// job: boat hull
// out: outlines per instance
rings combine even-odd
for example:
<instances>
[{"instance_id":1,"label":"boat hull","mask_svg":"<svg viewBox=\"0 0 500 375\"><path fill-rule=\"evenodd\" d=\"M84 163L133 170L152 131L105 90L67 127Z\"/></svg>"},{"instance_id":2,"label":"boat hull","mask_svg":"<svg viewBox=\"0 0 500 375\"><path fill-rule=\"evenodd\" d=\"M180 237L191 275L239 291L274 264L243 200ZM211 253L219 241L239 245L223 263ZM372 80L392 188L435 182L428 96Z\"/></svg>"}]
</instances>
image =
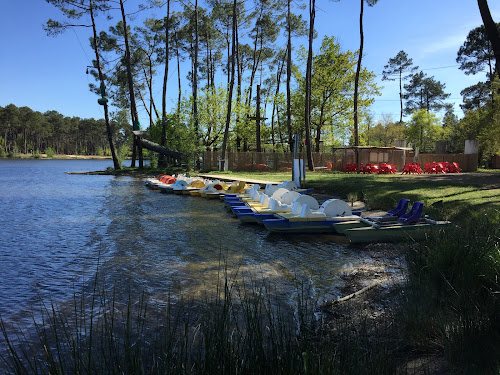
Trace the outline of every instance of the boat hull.
<instances>
[{"instance_id":1,"label":"boat hull","mask_svg":"<svg viewBox=\"0 0 500 375\"><path fill-rule=\"evenodd\" d=\"M344 231L344 233L352 243L389 242L412 241L418 241L425 240L432 232L446 227L450 225L450 222L436 222L434 223L427 223L408 225L404 225L382 226L378 227L368 226L357 228L348 229Z\"/></svg>"},{"instance_id":2,"label":"boat hull","mask_svg":"<svg viewBox=\"0 0 500 375\"><path fill-rule=\"evenodd\" d=\"M270 232L287 233L336 233L332 225L338 221L322 220L324 221L288 221L290 220L275 218L277 219L271 219L263 220L263 224Z\"/></svg>"}]
</instances>

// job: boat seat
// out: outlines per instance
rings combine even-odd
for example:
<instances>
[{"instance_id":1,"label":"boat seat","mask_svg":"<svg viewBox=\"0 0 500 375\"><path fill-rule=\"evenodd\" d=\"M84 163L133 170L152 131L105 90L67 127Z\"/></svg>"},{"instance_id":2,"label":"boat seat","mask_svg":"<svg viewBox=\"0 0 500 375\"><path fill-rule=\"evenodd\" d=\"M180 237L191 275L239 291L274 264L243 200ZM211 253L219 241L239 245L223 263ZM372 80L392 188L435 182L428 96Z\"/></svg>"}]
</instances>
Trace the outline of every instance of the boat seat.
<instances>
[{"instance_id":1,"label":"boat seat","mask_svg":"<svg viewBox=\"0 0 500 375\"><path fill-rule=\"evenodd\" d=\"M423 203L421 202L414 202L409 212L403 215L399 218L399 222L403 224L410 224L418 222L421 218L423 213Z\"/></svg>"},{"instance_id":2,"label":"boat seat","mask_svg":"<svg viewBox=\"0 0 500 375\"><path fill-rule=\"evenodd\" d=\"M405 214L407 210L409 202L409 199L403 198L404 199L400 199L396 207L388 211L385 216L392 216L399 217Z\"/></svg>"}]
</instances>

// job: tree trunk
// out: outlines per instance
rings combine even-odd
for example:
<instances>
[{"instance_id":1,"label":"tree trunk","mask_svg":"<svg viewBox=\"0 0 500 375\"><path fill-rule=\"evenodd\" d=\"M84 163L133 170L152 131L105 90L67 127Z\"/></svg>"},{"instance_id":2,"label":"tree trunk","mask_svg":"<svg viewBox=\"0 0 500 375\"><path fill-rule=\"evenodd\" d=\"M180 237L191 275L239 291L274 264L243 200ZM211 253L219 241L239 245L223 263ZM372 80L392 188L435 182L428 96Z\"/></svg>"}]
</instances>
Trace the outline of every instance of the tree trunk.
<instances>
[{"instance_id":1,"label":"tree trunk","mask_svg":"<svg viewBox=\"0 0 500 375\"><path fill-rule=\"evenodd\" d=\"M496 74L500 76L500 37L495 23L492 18L488 5L487 0L477 0L480 12L486 31L488 38L491 43L494 52L496 63L495 61L495 66Z\"/></svg>"},{"instance_id":2,"label":"tree trunk","mask_svg":"<svg viewBox=\"0 0 500 375\"><path fill-rule=\"evenodd\" d=\"M363 51L364 38L363 31L363 17L364 1L366 0L361 0L360 19L360 47L355 78L354 101L354 145L359 146L358 120L358 94L359 78L361 66ZM359 152L356 152L356 164L358 167L359 172Z\"/></svg>"},{"instance_id":3,"label":"tree trunk","mask_svg":"<svg viewBox=\"0 0 500 375\"><path fill-rule=\"evenodd\" d=\"M402 84L402 68L400 68L399 79L399 86L400 92L399 91L400 100L400 119L399 123L401 124L403 121L402 122L403 112L403 103Z\"/></svg>"},{"instance_id":4,"label":"tree trunk","mask_svg":"<svg viewBox=\"0 0 500 375\"><path fill-rule=\"evenodd\" d=\"M236 30L236 18L237 0L234 0L233 5L232 33L231 61L230 62L230 77L228 98L227 107L227 111L225 128L223 141L222 148L221 162L222 170L226 169L225 168L226 152L231 116L232 102L233 91L234 87L235 73L235 58Z\"/></svg>"},{"instance_id":5,"label":"tree trunk","mask_svg":"<svg viewBox=\"0 0 500 375\"><path fill-rule=\"evenodd\" d=\"M237 88L236 103L238 108L236 120L236 127L240 122L240 115L242 87L242 75L240 65L239 48L238 25L236 25L235 34L235 47L236 59L237 81ZM240 151L241 138L237 132L236 137L236 147L237 151Z\"/></svg>"},{"instance_id":6,"label":"tree trunk","mask_svg":"<svg viewBox=\"0 0 500 375\"><path fill-rule=\"evenodd\" d=\"M167 14L164 20L165 24L165 65L163 81L162 96L162 127L160 145L164 147L166 143L166 128L167 122L166 103L167 89L169 66L169 33L170 11L170 0L167 0ZM166 163L164 161L164 154L159 154L158 166L164 167Z\"/></svg>"},{"instance_id":7,"label":"tree trunk","mask_svg":"<svg viewBox=\"0 0 500 375\"><path fill-rule=\"evenodd\" d=\"M164 155L175 159L180 159L182 155L178 152L170 150L165 147L161 146L156 143L140 138L139 139L140 144L141 142L141 147L143 147L150 150Z\"/></svg>"},{"instance_id":8,"label":"tree trunk","mask_svg":"<svg viewBox=\"0 0 500 375\"><path fill-rule=\"evenodd\" d=\"M261 132L260 119L261 121L260 112L260 102L261 86L257 84L256 105L256 151L258 152L262 152L261 143Z\"/></svg>"},{"instance_id":9,"label":"tree trunk","mask_svg":"<svg viewBox=\"0 0 500 375\"><path fill-rule=\"evenodd\" d=\"M139 130L139 123L137 110L135 98L134 87L131 68L130 55L130 48L128 38L128 34L125 11L124 12L123 0L120 0L120 4L124 31L124 38L126 51L125 52L125 56L127 71L127 75L129 90L130 101L132 122L133 122L133 130ZM137 141L137 136L134 135L134 152L136 145L138 147L139 159L139 168L143 168L142 150L142 146ZM134 157L133 157L131 166L135 167L135 161Z\"/></svg>"},{"instance_id":10,"label":"tree trunk","mask_svg":"<svg viewBox=\"0 0 500 375\"><path fill-rule=\"evenodd\" d=\"M199 133L199 125L197 101L197 84L198 78L197 74L198 70L198 47L199 43L198 28L198 0L195 0L195 36L194 55L193 78L193 109L194 123L195 137L196 137L195 141L195 145L199 147L199 142L200 138Z\"/></svg>"},{"instance_id":11,"label":"tree trunk","mask_svg":"<svg viewBox=\"0 0 500 375\"><path fill-rule=\"evenodd\" d=\"M294 150L294 143L292 131L291 114L291 86L290 88L292 66L291 59L292 59L291 52L291 15L290 4L292 0L288 0L287 3L288 8L287 13L287 32L288 36L287 47L287 79L286 86L287 104L286 108L287 120L288 140L290 151L293 152Z\"/></svg>"},{"instance_id":12,"label":"tree trunk","mask_svg":"<svg viewBox=\"0 0 500 375\"><path fill-rule=\"evenodd\" d=\"M181 108L182 92L181 81L180 64L180 60L179 45L177 37L177 36L176 32L174 35L176 42L176 57L177 61L178 81L178 92L177 113L177 126L180 126L180 112Z\"/></svg>"},{"instance_id":13,"label":"tree trunk","mask_svg":"<svg viewBox=\"0 0 500 375\"><path fill-rule=\"evenodd\" d=\"M90 13L92 24L94 41L93 45L96 58L96 62L102 93L105 93L105 87L104 78L100 62L100 57L97 45L97 35L94 18L92 2L90 4ZM121 169L121 167L117 157L114 145L112 133L111 128L109 121L109 112L107 102L105 100L104 105L105 122L108 140L113 161L114 169L117 170Z\"/></svg>"},{"instance_id":14,"label":"tree trunk","mask_svg":"<svg viewBox=\"0 0 500 375\"><path fill-rule=\"evenodd\" d=\"M311 130L311 87L312 65L312 49L314 33L315 5L315 0L309 0L310 16L309 44L308 52L306 73L305 94L305 129L306 149L308 165L308 169L313 172L314 166L312 156L312 149L310 132Z\"/></svg>"},{"instance_id":15,"label":"tree trunk","mask_svg":"<svg viewBox=\"0 0 500 375\"><path fill-rule=\"evenodd\" d=\"M275 136L274 125L274 121L276 110L276 99L279 93L280 86L282 73L284 68L285 61L278 63L278 66L276 76L277 83L276 88L273 104L271 120L271 131L272 139L273 153L275 150ZM279 118L278 120L278 128L279 126Z\"/></svg>"}]
</instances>

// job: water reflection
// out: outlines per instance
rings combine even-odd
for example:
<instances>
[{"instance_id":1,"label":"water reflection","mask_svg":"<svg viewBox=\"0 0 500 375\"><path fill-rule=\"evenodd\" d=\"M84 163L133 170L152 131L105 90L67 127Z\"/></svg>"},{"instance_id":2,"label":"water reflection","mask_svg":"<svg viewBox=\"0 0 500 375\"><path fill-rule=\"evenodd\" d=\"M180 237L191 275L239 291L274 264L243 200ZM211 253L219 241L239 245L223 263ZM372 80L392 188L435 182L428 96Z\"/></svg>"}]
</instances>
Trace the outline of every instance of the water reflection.
<instances>
[{"instance_id":1,"label":"water reflection","mask_svg":"<svg viewBox=\"0 0 500 375\"><path fill-rule=\"evenodd\" d=\"M107 286L128 289L138 294L144 291L150 300L164 304L170 294L201 295L204 290L213 290L224 268L233 280L265 280L273 284L276 293L284 298L292 298L299 283L309 283L318 299L331 299L337 297L336 288L339 282L339 271L344 264L364 262L363 257L342 244L336 243L332 236L312 236L270 235L263 227L241 224L228 213L221 202L188 196L166 195L145 188L142 180L126 177L67 175L65 171L106 169L106 162L66 161L4 161L0 162L0 187L3 193L0 202L0 229L3 240L0 244L0 284L0 313L4 319L15 321L20 324L29 324L31 307L39 295L62 302L72 300L74 290L91 280L97 268L98 261Z\"/></svg>"},{"instance_id":2,"label":"water reflection","mask_svg":"<svg viewBox=\"0 0 500 375\"><path fill-rule=\"evenodd\" d=\"M332 236L311 236L271 235L262 226L244 225L231 216L220 201L208 200L199 197L164 195L144 188L141 181L115 180L108 201L108 214L111 221L107 232L116 251L105 266L109 280L125 279L136 288L144 288L155 295L156 301L172 292L179 293L179 287L184 295L198 295L205 289L215 288L221 269L225 269L236 280L241 282L244 278L265 279L273 284L279 293L289 293L295 290L297 284L304 281L312 284L318 297L328 299L335 298L339 269L347 262L357 262L361 258L342 245L334 242Z\"/></svg>"}]
</instances>

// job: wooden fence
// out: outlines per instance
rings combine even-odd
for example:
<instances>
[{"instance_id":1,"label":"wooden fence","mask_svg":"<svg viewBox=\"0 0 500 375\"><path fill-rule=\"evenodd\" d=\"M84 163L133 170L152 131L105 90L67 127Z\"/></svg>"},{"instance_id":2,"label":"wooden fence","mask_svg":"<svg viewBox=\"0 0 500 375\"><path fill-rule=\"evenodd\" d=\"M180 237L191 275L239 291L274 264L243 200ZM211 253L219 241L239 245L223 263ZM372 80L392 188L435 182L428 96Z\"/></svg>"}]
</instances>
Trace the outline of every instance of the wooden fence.
<instances>
[{"instance_id":1,"label":"wooden fence","mask_svg":"<svg viewBox=\"0 0 500 375\"><path fill-rule=\"evenodd\" d=\"M418 161L424 169L425 163L440 162L450 162L448 163L456 162L458 163L463 172L470 172L477 171L478 167L478 154L419 154L416 161ZM411 162L415 161L414 154L409 152L406 157L406 162Z\"/></svg>"},{"instance_id":2,"label":"wooden fence","mask_svg":"<svg viewBox=\"0 0 500 375\"><path fill-rule=\"evenodd\" d=\"M292 169L293 153L273 152L229 152L226 153L227 169L233 171L263 171L267 170L276 171L283 171ZM219 169L219 163L221 155L218 151L203 151L203 162L202 169L206 171ZM316 167L326 167L326 163L332 160L332 153L313 153L313 159ZM297 157L301 159L306 159L305 154L299 153Z\"/></svg>"},{"instance_id":3,"label":"wooden fence","mask_svg":"<svg viewBox=\"0 0 500 375\"><path fill-rule=\"evenodd\" d=\"M227 169L231 171L280 171L291 170L293 158L293 153L271 152L227 152L226 157L228 162ZM396 165L397 169L401 170L406 162L415 162L414 154L399 150L367 149L369 150L360 150L360 164L375 163L379 164L383 162ZM418 161L423 166L428 162L457 162L464 172L476 171L478 166L478 158L477 154L418 154ZM329 162L333 165L333 169L338 171L342 170L346 163L355 163L355 156L354 151L350 150L337 149L331 152L313 153L313 160L316 169L324 169ZM202 169L205 171L219 170L220 152L216 151L204 151L202 158ZM299 153L298 158L306 160L306 153Z\"/></svg>"},{"instance_id":4,"label":"wooden fence","mask_svg":"<svg viewBox=\"0 0 500 375\"><path fill-rule=\"evenodd\" d=\"M495 169L500 169L500 155L494 155L496 156L492 156L491 161L491 167Z\"/></svg>"}]
</instances>

